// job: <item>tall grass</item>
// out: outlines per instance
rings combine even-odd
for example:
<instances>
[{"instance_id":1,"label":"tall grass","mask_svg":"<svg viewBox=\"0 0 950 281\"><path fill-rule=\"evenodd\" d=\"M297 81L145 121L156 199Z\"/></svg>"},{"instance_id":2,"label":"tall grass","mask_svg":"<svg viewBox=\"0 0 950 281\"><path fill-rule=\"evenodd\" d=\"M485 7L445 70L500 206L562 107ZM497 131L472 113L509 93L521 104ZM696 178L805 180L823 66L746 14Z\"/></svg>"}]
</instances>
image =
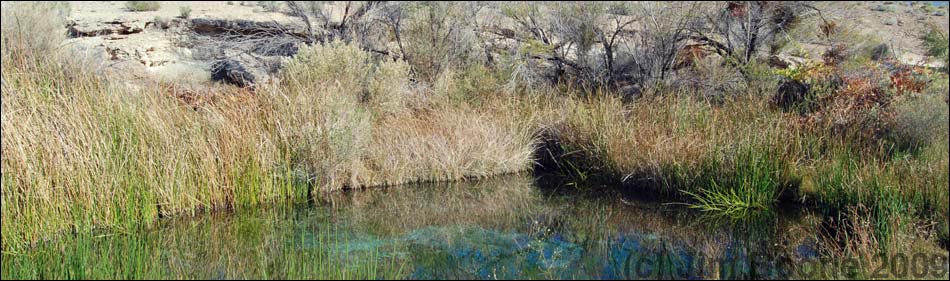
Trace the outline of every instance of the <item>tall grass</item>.
<instances>
[{"instance_id":1,"label":"tall grass","mask_svg":"<svg viewBox=\"0 0 950 281\"><path fill-rule=\"evenodd\" d=\"M789 184L786 175L789 169L787 163L783 162L776 157L773 151L767 149L757 150L745 147L745 151L733 151L734 158L730 160L728 156L720 156L712 159L710 163L704 166L702 175L698 180L705 183L695 183L686 187L697 191L682 191L696 202L691 204L692 208L715 215L737 220L752 218L771 210L778 200L780 195ZM722 163L717 159L729 159L729 163Z\"/></svg>"},{"instance_id":2,"label":"tall grass","mask_svg":"<svg viewBox=\"0 0 950 281\"><path fill-rule=\"evenodd\" d=\"M10 227L4 229L4 243L35 241L42 235L73 227L118 226L152 220L160 216L195 213L200 211L256 204L294 197L295 192L281 172L282 163L277 147L270 137L260 110L254 103L242 101L224 101L212 107L196 111L157 91L138 93L109 84L96 74L80 69L64 58L39 61L35 70L23 72L3 72L4 82L12 86L5 90L3 125L4 208L8 215L3 218Z\"/></svg>"},{"instance_id":3,"label":"tall grass","mask_svg":"<svg viewBox=\"0 0 950 281\"><path fill-rule=\"evenodd\" d=\"M695 208L728 216L733 216L771 209L784 188L792 181L785 151L790 150L782 139L786 134L781 115L760 110L747 110L756 107L765 107L760 99L741 97L720 106L687 97L657 97L627 105L617 99L591 100L570 100L565 103L566 117L552 125L560 142L565 148L566 161L574 163L582 170L595 172L599 178L613 178L616 183L636 192L658 192L673 198L690 198Z\"/></svg>"},{"instance_id":4,"label":"tall grass","mask_svg":"<svg viewBox=\"0 0 950 281\"><path fill-rule=\"evenodd\" d=\"M946 104L924 95L920 97L908 96L896 102L899 117L891 131L894 136L880 139L872 146L839 132L832 123L803 123L798 115L782 113L771 108L763 97L737 97L718 104L692 99L696 95L656 97L626 104L614 98L560 98L548 109L559 113L559 117L547 118L562 155L557 155L557 161L565 166L568 173L622 187L634 193L659 193L710 214L738 219L773 210L779 202L817 204L830 216L837 216L855 207L873 219L873 234L883 247L892 247L890 239L908 230L898 225L941 219L940 215L946 213L947 181Z\"/></svg>"},{"instance_id":5,"label":"tall grass","mask_svg":"<svg viewBox=\"0 0 950 281\"><path fill-rule=\"evenodd\" d=\"M3 211L3 248L18 247L67 230L81 232L96 227L127 228L137 223L153 221L158 217L251 205L300 197L283 172L283 159L270 135L265 111L251 99L224 99L196 110L183 104L161 85L149 85L138 90L110 82L112 75L107 70L90 68L81 53L74 53L59 45L64 36L61 5L41 3L17 3L3 9L2 127ZM214 91L234 91L217 87Z\"/></svg>"},{"instance_id":6,"label":"tall grass","mask_svg":"<svg viewBox=\"0 0 950 281\"><path fill-rule=\"evenodd\" d=\"M3 9L2 168L3 249L20 247L69 230L83 232L97 227L126 228L162 217L304 199L340 189L430 181L461 180L523 171L530 168L534 142L531 121L488 109L479 111L463 104L446 102L444 90L411 87L405 63L375 63L369 54L353 46L336 43L306 49L287 67L282 84L248 91L222 86L199 90L145 81L139 88L114 82L123 78L103 69L92 69L79 55L60 45L66 33L61 23L46 24L63 18L58 5L17 3ZM506 101L498 101L498 106L509 106Z\"/></svg>"}]
</instances>

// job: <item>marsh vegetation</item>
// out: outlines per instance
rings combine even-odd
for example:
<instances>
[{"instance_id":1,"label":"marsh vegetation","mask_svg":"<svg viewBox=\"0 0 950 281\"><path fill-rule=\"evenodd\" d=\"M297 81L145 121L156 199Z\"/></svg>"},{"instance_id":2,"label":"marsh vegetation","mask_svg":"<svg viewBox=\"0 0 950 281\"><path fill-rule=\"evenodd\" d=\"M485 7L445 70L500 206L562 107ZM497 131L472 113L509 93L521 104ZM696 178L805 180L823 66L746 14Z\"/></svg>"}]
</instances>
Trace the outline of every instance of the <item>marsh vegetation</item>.
<instances>
[{"instance_id":1,"label":"marsh vegetation","mask_svg":"<svg viewBox=\"0 0 950 281\"><path fill-rule=\"evenodd\" d=\"M284 12L307 23L307 34L274 35L297 44L273 83L192 85L138 78L87 61L80 52L64 47L66 5L55 3L4 3L2 19L2 189L2 279L169 278L629 278L631 269L614 267L634 253L675 258L723 255L738 246L740 265L755 257L841 260L858 257L859 268L869 269L886 262L874 257L918 253L946 258L950 162L946 68L903 64L880 40L825 17L818 7L796 2L664 3L553 3L547 6L519 3L346 3L343 21L335 21L330 4L262 1L273 12ZM935 60L947 61L946 31L937 27L920 37ZM748 271L703 271L702 277L802 278L779 269L764 277ZM796 39L809 37L830 47L812 58ZM778 55L796 48L807 60L792 63ZM462 181L472 186L450 188L425 183ZM831 278L869 277L861 269Z\"/></svg>"}]
</instances>

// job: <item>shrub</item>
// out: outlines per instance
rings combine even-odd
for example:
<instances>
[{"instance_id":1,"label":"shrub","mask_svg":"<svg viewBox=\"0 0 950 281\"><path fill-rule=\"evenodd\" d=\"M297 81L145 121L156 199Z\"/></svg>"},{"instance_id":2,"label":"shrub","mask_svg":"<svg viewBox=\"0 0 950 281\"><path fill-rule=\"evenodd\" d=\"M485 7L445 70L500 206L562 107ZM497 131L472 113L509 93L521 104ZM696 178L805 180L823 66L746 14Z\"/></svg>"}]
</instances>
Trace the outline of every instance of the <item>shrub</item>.
<instances>
[{"instance_id":1,"label":"shrub","mask_svg":"<svg viewBox=\"0 0 950 281\"><path fill-rule=\"evenodd\" d=\"M882 5L877 5L871 8L872 11L881 12L886 12L890 13L895 11L893 7Z\"/></svg>"},{"instance_id":2,"label":"shrub","mask_svg":"<svg viewBox=\"0 0 950 281\"><path fill-rule=\"evenodd\" d=\"M0 18L0 34L2 49L3 61L2 65L4 69L12 68L21 69L28 69L36 66L36 59L41 59L46 55L54 52L66 37L65 18L69 11L68 7L62 5L55 2L43 2L35 3L15 2L9 4L2 9L2 18ZM32 32L38 30L43 32Z\"/></svg>"},{"instance_id":3,"label":"shrub","mask_svg":"<svg viewBox=\"0 0 950 281\"><path fill-rule=\"evenodd\" d=\"M190 18L192 10L190 7L186 6L182 6L179 10L181 18L186 19Z\"/></svg>"},{"instance_id":4,"label":"shrub","mask_svg":"<svg viewBox=\"0 0 950 281\"><path fill-rule=\"evenodd\" d=\"M407 112L409 99L412 94L409 84L410 76L410 68L408 64L402 61L386 61L381 63L370 81L369 90L369 97L368 101L375 111L385 115L396 115Z\"/></svg>"},{"instance_id":5,"label":"shrub","mask_svg":"<svg viewBox=\"0 0 950 281\"><path fill-rule=\"evenodd\" d=\"M801 14L806 10L800 3L792 2L780 2L772 3L749 1L742 2L714 3L709 5L720 5L721 7L707 9L707 15L703 16L698 28L692 28L697 36L714 47L717 51L730 57L729 62L742 65L752 62L758 54L776 41L785 30L793 29L800 21Z\"/></svg>"},{"instance_id":6,"label":"shrub","mask_svg":"<svg viewBox=\"0 0 950 281\"><path fill-rule=\"evenodd\" d=\"M469 65L479 62L476 37L472 27L474 16L467 14L471 11L461 9L459 3L439 2L414 3L408 7L404 7L412 16L407 19L404 34L401 35L406 59L412 67L416 77L422 81L433 82L440 76L443 71L461 69Z\"/></svg>"},{"instance_id":7,"label":"shrub","mask_svg":"<svg viewBox=\"0 0 950 281\"><path fill-rule=\"evenodd\" d=\"M371 142L373 125L371 113L360 105L370 75L373 70L369 54L354 46L337 42L329 44L302 48L293 62L288 64L283 74L283 91L277 92L274 99L280 124L278 131L283 142L291 154L291 159L297 171L306 175L323 190L337 190L345 186L360 187L356 175L363 169L361 159L364 151Z\"/></svg>"},{"instance_id":8,"label":"shrub","mask_svg":"<svg viewBox=\"0 0 950 281\"><path fill-rule=\"evenodd\" d=\"M921 38L929 56L943 60L945 69L950 68L950 53L948 53L948 38L947 33L943 32L939 27L934 26L925 34Z\"/></svg>"},{"instance_id":9,"label":"shrub","mask_svg":"<svg viewBox=\"0 0 950 281\"><path fill-rule=\"evenodd\" d=\"M130 11L136 12L149 11L155 11L159 10L161 6L159 1L127 1L125 7Z\"/></svg>"},{"instance_id":10,"label":"shrub","mask_svg":"<svg viewBox=\"0 0 950 281\"><path fill-rule=\"evenodd\" d=\"M903 96L895 101L895 126L891 137L895 143L901 147L911 149L920 149L935 143L939 143L939 139L945 136L946 132L949 130L947 120L950 120L947 103L940 103L948 91L947 79L936 81L931 84L927 91L921 94Z\"/></svg>"},{"instance_id":11,"label":"shrub","mask_svg":"<svg viewBox=\"0 0 950 281\"><path fill-rule=\"evenodd\" d=\"M533 150L533 137L529 118L515 118L509 114L482 113L437 103L439 99L424 97L409 86L409 66L403 62L385 62L377 64L369 53L352 44L334 43L302 48L295 60L289 63L283 74L283 86L271 93L278 120L278 133L289 152L294 168L319 187L316 191L331 191L347 188L401 184L422 181L437 181L487 177L494 174L520 171L528 168ZM424 95L447 96L440 87L434 87ZM502 101L496 101L495 106L506 106Z\"/></svg>"},{"instance_id":12,"label":"shrub","mask_svg":"<svg viewBox=\"0 0 950 281\"><path fill-rule=\"evenodd\" d=\"M159 16L157 16L153 18L153 24L158 27L162 29L166 29L170 27L171 20L165 17Z\"/></svg>"},{"instance_id":13,"label":"shrub","mask_svg":"<svg viewBox=\"0 0 950 281\"><path fill-rule=\"evenodd\" d=\"M285 74L285 90L275 100L280 111L281 133L292 153L295 165L319 185L321 191L416 182L488 177L494 174L521 171L530 167L534 141L532 119L500 110L475 111L466 106L464 99L460 102L443 102L460 87L456 81L468 75L457 76L448 71L442 73L452 77L431 87L410 87L408 63L400 62L375 63L370 54L351 44L338 43L304 48L295 61L290 63ZM484 108L509 108L508 99L495 99Z\"/></svg>"}]
</instances>

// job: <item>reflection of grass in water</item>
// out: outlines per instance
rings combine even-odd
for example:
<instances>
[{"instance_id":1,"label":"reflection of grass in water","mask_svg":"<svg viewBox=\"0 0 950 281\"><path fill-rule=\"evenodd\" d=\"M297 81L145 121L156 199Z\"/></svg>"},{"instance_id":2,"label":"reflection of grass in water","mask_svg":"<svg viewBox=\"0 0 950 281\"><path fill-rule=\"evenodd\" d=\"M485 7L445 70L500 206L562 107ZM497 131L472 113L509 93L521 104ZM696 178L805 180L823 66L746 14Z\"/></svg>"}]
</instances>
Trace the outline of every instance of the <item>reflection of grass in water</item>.
<instances>
[{"instance_id":1,"label":"reflection of grass in water","mask_svg":"<svg viewBox=\"0 0 950 281\"><path fill-rule=\"evenodd\" d=\"M540 195L530 176L513 175L503 177L499 180L455 183L434 183L369 190L359 192L332 194L327 197L334 203L334 209L347 219L347 223L357 226L360 231L378 235L401 235L407 231L431 226L461 224L475 224L487 227L507 227L518 226L530 217L544 212Z\"/></svg>"},{"instance_id":2,"label":"reflection of grass in water","mask_svg":"<svg viewBox=\"0 0 950 281\"><path fill-rule=\"evenodd\" d=\"M294 221L273 212L264 212L262 216L239 217L212 217L196 223L186 222L157 232L111 236L79 235L41 245L32 251L20 253L4 253L0 275L4 279L164 279L168 278L197 279L400 279L402 269L399 260L381 258L380 249L353 251L335 251L348 243L347 236L339 238L333 235L341 230L329 223L305 224L306 220ZM308 243L318 246L304 247Z\"/></svg>"}]
</instances>

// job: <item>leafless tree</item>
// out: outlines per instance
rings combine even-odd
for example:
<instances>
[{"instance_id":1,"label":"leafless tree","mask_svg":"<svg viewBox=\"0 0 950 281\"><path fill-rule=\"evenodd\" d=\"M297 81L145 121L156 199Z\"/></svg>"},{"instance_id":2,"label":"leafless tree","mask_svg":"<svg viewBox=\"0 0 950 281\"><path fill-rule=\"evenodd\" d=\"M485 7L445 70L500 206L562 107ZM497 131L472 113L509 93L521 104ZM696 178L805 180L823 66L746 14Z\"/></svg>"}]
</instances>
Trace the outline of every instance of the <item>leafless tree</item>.
<instances>
[{"instance_id":1,"label":"leafless tree","mask_svg":"<svg viewBox=\"0 0 950 281\"><path fill-rule=\"evenodd\" d=\"M514 31L497 27L490 30L496 35L519 42L532 53L527 57L549 62L555 67L554 80L562 80L569 71L578 81L588 84L616 86L624 84L637 84L642 86L666 78L670 72L674 71L677 55L689 42L689 28L695 18L696 4L614 2L601 4L579 3L561 3L546 7L549 11L543 11L538 6L529 4L513 4L506 7L504 11L514 24Z\"/></svg>"},{"instance_id":2,"label":"leafless tree","mask_svg":"<svg viewBox=\"0 0 950 281\"><path fill-rule=\"evenodd\" d=\"M476 54L480 39L475 34L475 24L478 13L483 6L477 2L468 3L448 2L394 2L383 4L375 15L376 21L385 26L398 48L399 57L411 65L414 73L420 78L431 79L448 68L461 67L480 59Z\"/></svg>"},{"instance_id":3,"label":"leafless tree","mask_svg":"<svg viewBox=\"0 0 950 281\"><path fill-rule=\"evenodd\" d=\"M574 25L583 19L576 17L567 19L555 18L568 16L567 11L556 15L548 11L542 11L542 6L529 3L511 3L502 7L503 14L514 24L512 29L500 26L490 26L485 30L496 36L517 42L516 46L508 46L511 50L506 51L510 54L516 54L526 59L537 60L551 64L554 68L554 72L551 76L552 81L558 81L563 79L568 69L575 73L584 73L588 71L587 66L582 63L578 63L576 59L578 52L572 50L578 42L583 41L581 48L589 47L589 37L584 34L559 34L559 32L565 33L576 32L590 32ZM557 4L556 9L565 8L560 5L579 5L571 3L572 4Z\"/></svg>"},{"instance_id":4,"label":"leafless tree","mask_svg":"<svg viewBox=\"0 0 950 281\"><path fill-rule=\"evenodd\" d=\"M406 2L387 2L382 6L378 20L388 27L399 49L400 58L404 60L408 60L408 55L403 38L403 34L405 29L405 23L409 15Z\"/></svg>"},{"instance_id":5,"label":"leafless tree","mask_svg":"<svg viewBox=\"0 0 950 281\"><path fill-rule=\"evenodd\" d=\"M701 20L691 28L692 38L713 48L719 55L733 60L733 64L744 65L752 61L759 52L768 44L787 31L799 20L799 16L808 7L800 3L789 1L734 1L732 2L712 2L704 6L704 14Z\"/></svg>"},{"instance_id":6,"label":"leafless tree","mask_svg":"<svg viewBox=\"0 0 950 281\"><path fill-rule=\"evenodd\" d=\"M345 1L341 3L342 14L339 22L334 21L334 3L327 1L285 1L290 15L298 17L306 27L311 37L308 41L312 43L324 43L336 40L350 42L362 37L360 32L365 32L370 22L373 11L382 5L383 1Z\"/></svg>"},{"instance_id":7,"label":"leafless tree","mask_svg":"<svg viewBox=\"0 0 950 281\"><path fill-rule=\"evenodd\" d=\"M647 3L639 3L632 7L632 13L634 17L625 22L618 22L625 26L630 25L633 29L616 27L613 32L619 34L611 38L612 49L619 49L611 53L619 52L621 57L613 70L616 77L644 86L652 86L653 83L667 79L672 72L676 70L676 60L680 54L689 44L689 27L695 19L696 3L662 3L651 2Z\"/></svg>"}]
</instances>

